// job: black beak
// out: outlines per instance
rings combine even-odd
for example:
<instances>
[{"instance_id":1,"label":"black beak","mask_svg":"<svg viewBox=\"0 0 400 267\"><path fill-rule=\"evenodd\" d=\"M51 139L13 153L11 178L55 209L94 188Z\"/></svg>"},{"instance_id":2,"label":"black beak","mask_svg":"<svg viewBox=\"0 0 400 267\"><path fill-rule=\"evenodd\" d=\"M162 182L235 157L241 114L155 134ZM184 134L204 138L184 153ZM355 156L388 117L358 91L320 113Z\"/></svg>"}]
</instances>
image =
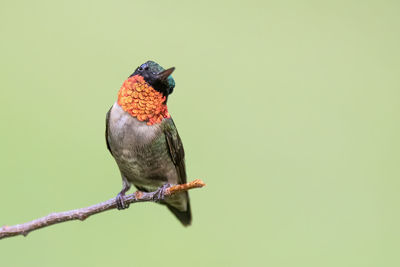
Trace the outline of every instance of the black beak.
<instances>
[{"instance_id":1,"label":"black beak","mask_svg":"<svg viewBox=\"0 0 400 267\"><path fill-rule=\"evenodd\" d=\"M157 75L157 79L161 81L165 81L173 72L175 69L175 67L172 67L168 69L160 72Z\"/></svg>"}]
</instances>

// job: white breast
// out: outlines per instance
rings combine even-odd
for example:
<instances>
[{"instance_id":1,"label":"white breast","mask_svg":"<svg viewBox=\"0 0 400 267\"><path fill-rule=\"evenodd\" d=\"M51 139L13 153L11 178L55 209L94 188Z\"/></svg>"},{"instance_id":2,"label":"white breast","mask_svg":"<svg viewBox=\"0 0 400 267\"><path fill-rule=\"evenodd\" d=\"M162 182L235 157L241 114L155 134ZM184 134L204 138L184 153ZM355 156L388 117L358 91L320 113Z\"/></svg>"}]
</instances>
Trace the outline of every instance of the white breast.
<instances>
[{"instance_id":1,"label":"white breast","mask_svg":"<svg viewBox=\"0 0 400 267\"><path fill-rule=\"evenodd\" d=\"M148 125L144 122L137 120L137 118L132 116L128 113L123 110L116 102L112 108L110 113L109 126L109 141L110 145L120 143L124 146L122 148L130 149L135 146L139 147L147 144L154 140L155 137L157 137L161 130L159 124L152 125Z\"/></svg>"},{"instance_id":2,"label":"white breast","mask_svg":"<svg viewBox=\"0 0 400 267\"><path fill-rule=\"evenodd\" d=\"M108 142L114 157L119 164L127 164L138 163L137 161L140 151L144 151L147 145L149 145L153 140L159 136L161 129L159 124L151 125L150 126L127 113L115 102L111 110L109 119Z\"/></svg>"}]
</instances>

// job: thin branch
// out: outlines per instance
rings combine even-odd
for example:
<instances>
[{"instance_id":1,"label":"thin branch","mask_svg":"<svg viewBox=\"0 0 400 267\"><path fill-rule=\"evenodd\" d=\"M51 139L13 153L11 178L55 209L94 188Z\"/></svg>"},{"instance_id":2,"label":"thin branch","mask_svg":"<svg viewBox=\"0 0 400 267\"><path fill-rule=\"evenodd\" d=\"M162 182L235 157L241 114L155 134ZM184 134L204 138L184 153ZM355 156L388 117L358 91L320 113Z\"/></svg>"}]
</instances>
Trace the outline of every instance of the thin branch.
<instances>
[{"instance_id":1,"label":"thin branch","mask_svg":"<svg viewBox=\"0 0 400 267\"><path fill-rule=\"evenodd\" d=\"M90 216L98 213L116 208L117 206L115 198L113 198L104 202L87 207L63 212L53 213L41 218L22 224L10 226L3 226L0 230L0 239L20 235L26 236L31 232L35 230L59 223L74 220L84 220ZM156 191L147 193L145 192L138 191L132 194L126 195L124 199L126 203L147 202L152 201L156 202L161 200L159 192L160 192L161 188ZM164 189L164 196L168 198L170 196L174 194L196 188L200 188L206 185L204 182L198 179L185 184L177 185L172 185Z\"/></svg>"}]
</instances>

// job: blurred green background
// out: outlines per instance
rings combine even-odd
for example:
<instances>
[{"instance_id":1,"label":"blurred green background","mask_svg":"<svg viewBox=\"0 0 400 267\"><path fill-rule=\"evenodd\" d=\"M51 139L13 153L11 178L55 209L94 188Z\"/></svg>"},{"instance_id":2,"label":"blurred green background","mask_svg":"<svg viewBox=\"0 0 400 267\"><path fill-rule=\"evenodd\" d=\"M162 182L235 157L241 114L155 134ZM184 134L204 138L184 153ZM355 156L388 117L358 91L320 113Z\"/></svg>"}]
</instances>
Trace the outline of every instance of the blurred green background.
<instances>
[{"instance_id":1,"label":"blurred green background","mask_svg":"<svg viewBox=\"0 0 400 267\"><path fill-rule=\"evenodd\" d=\"M104 137L105 114L114 102L122 82L140 64L151 58L165 67L175 66L176 88L169 101L169 109L177 125L185 146L189 179L202 178L207 184L207 188L191 191L194 224L186 229L162 206L151 203L138 204L123 212L112 211L94 216L83 222L68 222L34 232L27 236L0 240L1 266L295 266L400 266L400 216L399 211L400 163L400 102L400 22L398 1L41 1L4 1L0 2L0 118L1 122L0 155L0 225L22 223L49 213L87 206L114 197L121 188L121 180L117 166L106 148Z\"/></svg>"}]
</instances>

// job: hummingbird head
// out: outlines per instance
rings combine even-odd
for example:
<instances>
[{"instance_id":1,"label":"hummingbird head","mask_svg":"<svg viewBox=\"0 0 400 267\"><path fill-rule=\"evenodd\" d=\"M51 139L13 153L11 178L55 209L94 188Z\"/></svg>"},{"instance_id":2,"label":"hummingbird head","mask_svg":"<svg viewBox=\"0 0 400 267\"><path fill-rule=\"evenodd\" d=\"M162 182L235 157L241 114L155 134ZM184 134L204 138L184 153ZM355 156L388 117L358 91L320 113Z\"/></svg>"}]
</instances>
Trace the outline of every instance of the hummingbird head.
<instances>
[{"instance_id":1,"label":"hummingbird head","mask_svg":"<svg viewBox=\"0 0 400 267\"><path fill-rule=\"evenodd\" d=\"M166 104L169 93L170 95L174 89L175 83L171 75L175 68L173 67L166 70L156 63L152 61L148 61L136 69L134 73L125 80L118 93L118 103L122 108L125 111L140 121L143 121L150 125L161 123L164 118L171 118Z\"/></svg>"},{"instance_id":2,"label":"hummingbird head","mask_svg":"<svg viewBox=\"0 0 400 267\"><path fill-rule=\"evenodd\" d=\"M141 65L142 66L137 67L135 71L130 77L137 75L142 76L146 82L156 90L161 93L167 98L169 94L172 93L175 86L175 82L171 75L176 68L172 67L166 70L157 63L153 61L148 61Z\"/></svg>"}]
</instances>

